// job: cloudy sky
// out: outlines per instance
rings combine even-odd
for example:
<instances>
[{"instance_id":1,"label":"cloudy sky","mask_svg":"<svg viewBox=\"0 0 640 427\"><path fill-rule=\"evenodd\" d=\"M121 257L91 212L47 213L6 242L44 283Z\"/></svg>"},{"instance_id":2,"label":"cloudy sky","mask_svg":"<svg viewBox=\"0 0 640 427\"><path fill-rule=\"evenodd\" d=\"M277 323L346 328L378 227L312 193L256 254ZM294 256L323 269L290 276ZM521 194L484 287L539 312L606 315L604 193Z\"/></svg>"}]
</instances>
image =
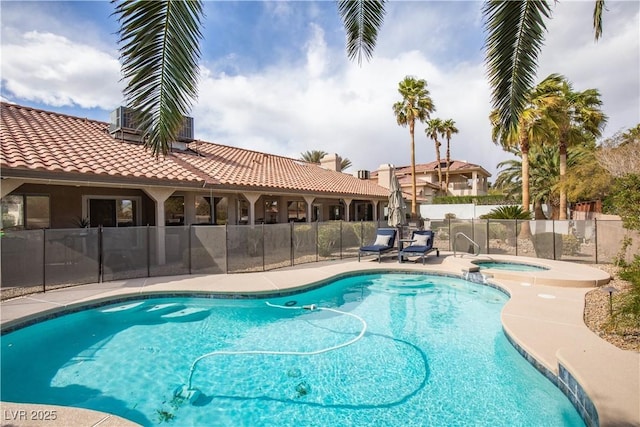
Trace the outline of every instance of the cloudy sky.
<instances>
[{"instance_id":1,"label":"cloudy sky","mask_svg":"<svg viewBox=\"0 0 640 427\"><path fill-rule=\"evenodd\" d=\"M480 164L495 176L497 163L510 157L491 142L488 116L491 106L484 65L481 1L405 1L388 3L386 16L373 60L359 65L346 59L344 34L334 1L207 2L199 95L193 110L196 137L204 140L298 158L306 150L333 152L352 160L351 174L360 169L376 170L383 162L400 166L410 164L409 130L397 125L391 106L400 99L397 83L409 74L426 80L437 111L431 117L454 120L460 132L452 138L452 158ZM109 120L109 112L122 104L122 88L113 4L105 1L4 1L0 1L1 37L1 96L4 101L105 121ZM609 116L605 137L640 123L640 1L608 1L604 19L604 37L594 43L592 24L593 1L565 1L555 4L539 64L538 82L551 73L563 73L578 91L594 87L601 92L604 112ZM424 125L416 126L416 162L421 163L435 160L434 145L423 133Z\"/></svg>"}]
</instances>

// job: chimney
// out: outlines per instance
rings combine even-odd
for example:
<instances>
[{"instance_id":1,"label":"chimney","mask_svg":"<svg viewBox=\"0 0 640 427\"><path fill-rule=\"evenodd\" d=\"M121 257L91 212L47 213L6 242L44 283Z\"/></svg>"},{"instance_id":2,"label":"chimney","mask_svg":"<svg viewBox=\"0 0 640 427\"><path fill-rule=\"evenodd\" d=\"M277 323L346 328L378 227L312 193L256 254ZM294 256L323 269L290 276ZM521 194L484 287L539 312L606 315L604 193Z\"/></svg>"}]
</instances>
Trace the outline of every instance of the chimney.
<instances>
[{"instance_id":1,"label":"chimney","mask_svg":"<svg viewBox=\"0 0 640 427\"><path fill-rule=\"evenodd\" d=\"M341 172L341 158L337 154L333 153L332 154L328 154L323 157L320 161L320 166L325 169Z\"/></svg>"},{"instance_id":2,"label":"chimney","mask_svg":"<svg viewBox=\"0 0 640 427\"><path fill-rule=\"evenodd\" d=\"M383 164L379 166L378 175L378 185L388 189L390 187L391 171L395 168L390 164Z\"/></svg>"}]
</instances>

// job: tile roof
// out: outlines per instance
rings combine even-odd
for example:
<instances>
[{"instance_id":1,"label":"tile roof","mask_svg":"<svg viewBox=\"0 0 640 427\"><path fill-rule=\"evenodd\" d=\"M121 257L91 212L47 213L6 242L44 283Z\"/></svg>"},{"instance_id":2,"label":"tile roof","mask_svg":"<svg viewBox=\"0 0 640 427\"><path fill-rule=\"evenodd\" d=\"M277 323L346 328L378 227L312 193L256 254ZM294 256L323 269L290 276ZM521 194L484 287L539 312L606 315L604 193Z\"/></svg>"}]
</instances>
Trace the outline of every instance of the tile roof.
<instances>
[{"instance_id":1,"label":"tile roof","mask_svg":"<svg viewBox=\"0 0 640 427\"><path fill-rule=\"evenodd\" d=\"M242 191L279 191L361 197L388 198L388 190L368 180L362 180L348 174L324 169L317 165L286 157L201 141L190 143L188 152L175 151L166 157L155 158L142 145L120 141L109 135L108 123L80 118L1 102L0 153L0 166L5 174L28 172L32 175L43 174L50 176L54 174L62 179L97 177L105 181L126 179L130 182L160 181L164 183Z\"/></svg>"},{"instance_id":2,"label":"tile roof","mask_svg":"<svg viewBox=\"0 0 640 427\"><path fill-rule=\"evenodd\" d=\"M477 171L482 172L488 176L492 175L481 166L476 164L452 159L449 168L450 172L454 172L458 173L468 171ZM416 164L415 166L416 170L416 174L424 174L430 172L437 172L437 161L433 161L428 163ZM398 166L395 169L397 176L407 175L411 175L411 166ZM371 173L371 177L377 176L378 170ZM442 168L442 172L446 171L446 166ZM441 163L445 163L444 159Z\"/></svg>"}]
</instances>

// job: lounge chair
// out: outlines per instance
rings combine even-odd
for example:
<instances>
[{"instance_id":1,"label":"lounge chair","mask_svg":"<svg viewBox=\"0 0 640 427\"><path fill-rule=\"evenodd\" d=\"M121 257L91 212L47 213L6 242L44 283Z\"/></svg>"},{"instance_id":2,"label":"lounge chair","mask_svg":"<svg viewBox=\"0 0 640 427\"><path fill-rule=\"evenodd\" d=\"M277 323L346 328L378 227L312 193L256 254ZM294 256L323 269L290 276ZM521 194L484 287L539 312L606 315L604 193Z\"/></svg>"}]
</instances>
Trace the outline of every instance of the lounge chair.
<instances>
[{"instance_id":1,"label":"lounge chair","mask_svg":"<svg viewBox=\"0 0 640 427\"><path fill-rule=\"evenodd\" d=\"M378 262L381 262L381 254L391 251L395 249L395 241L397 233L397 229L393 228L381 228L377 230L376 241L371 245L360 247L358 254L358 262L362 254L375 253L378 255Z\"/></svg>"},{"instance_id":2,"label":"lounge chair","mask_svg":"<svg viewBox=\"0 0 640 427\"><path fill-rule=\"evenodd\" d=\"M435 250L438 257L439 257L439 249L433 247L434 233L432 230L414 230L410 239L414 241L409 245L404 247L399 252L398 257L399 263L403 262L404 257L414 256L418 256L422 259L422 263L425 264L425 259L426 255Z\"/></svg>"}]
</instances>

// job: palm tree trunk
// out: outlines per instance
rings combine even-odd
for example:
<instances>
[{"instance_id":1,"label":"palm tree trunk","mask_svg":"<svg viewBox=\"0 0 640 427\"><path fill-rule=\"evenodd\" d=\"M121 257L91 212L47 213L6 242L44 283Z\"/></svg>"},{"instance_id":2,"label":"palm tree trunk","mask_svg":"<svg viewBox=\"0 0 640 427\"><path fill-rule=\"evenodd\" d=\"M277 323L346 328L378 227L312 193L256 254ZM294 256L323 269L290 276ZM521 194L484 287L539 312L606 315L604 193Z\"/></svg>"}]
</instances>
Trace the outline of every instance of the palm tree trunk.
<instances>
[{"instance_id":1,"label":"palm tree trunk","mask_svg":"<svg viewBox=\"0 0 640 427\"><path fill-rule=\"evenodd\" d=\"M441 145L438 141L436 137L435 140L435 147L436 155L437 167L438 175L439 193L442 193L442 173L441 168L440 145Z\"/></svg>"},{"instance_id":2,"label":"palm tree trunk","mask_svg":"<svg viewBox=\"0 0 640 427\"><path fill-rule=\"evenodd\" d=\"M450 168L449 169L450 161L450 138L447 138L446 162L447 163L446 172L445 191L445 195L449 194L448 193L449 178L449 174Z\"/></svg>"},{"instance_id":3,"label":"palm tree trunk","mask_svg":"<svg viewBox=\"0 0 640 427\"><path fill-rule=\"evenodd\" d=\"M529 161L528 157L529 145L528 136L523 126L521 126L520 140L522 165L522 206L524 211L530 211L529 176ZM520 238L531 238L531 231L529 223L527 222L523 224L521 229Z\"/></svg>"},{"instance_id":4,"label":"palm tree trunk","mask_svg":"<svg viewBox=\"0 0 640 427\"><path fill-rule=\"evenodd\" d=\"M417 203L416 184L415 161L415 140L414 136L415 126L415 121L413 120L409 123L409 127L411 138L411 145L410 149L411 155L411 166L412 188L412 198L411 215L412 219L417 217Z\"/></svg>"},{"instance_id":5,"label":"palm tree trunk","mask_svg":"<svg viewBox=\"0 0 640 427\"><path fill-rule=\"evenodd\" d=\"M567 146L565 140L561 137L559 149L559 211L558 220L567 220L567 195L565 185L566 174L567 164Z\"/></svg>"},{"instance_id":6,"label":"palm tree trunk","mask_svg":"<svg viewBox=\"0 0 640 427\"><path fill-rule=\"evenodd\" d=\"M537 220L547 220L547 218L542 208L542 203L539 199L534 202L534 219Z\"/></svg>"}]
</instances>

